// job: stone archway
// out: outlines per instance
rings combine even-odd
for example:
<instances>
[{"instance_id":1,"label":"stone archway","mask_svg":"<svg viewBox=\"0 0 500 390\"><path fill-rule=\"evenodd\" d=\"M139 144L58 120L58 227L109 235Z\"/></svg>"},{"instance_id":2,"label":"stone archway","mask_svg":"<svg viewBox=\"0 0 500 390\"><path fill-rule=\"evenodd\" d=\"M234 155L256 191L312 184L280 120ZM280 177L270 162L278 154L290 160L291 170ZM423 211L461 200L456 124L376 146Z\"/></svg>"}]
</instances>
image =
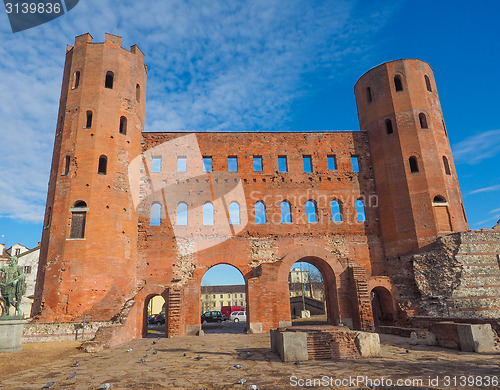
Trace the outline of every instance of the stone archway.
<instances>
[{"instance_id":1,"label":"stone archway","mask_svg":"<svg viewBox=\"0 0 500 390\"><path fill-rule=\"evenodd\" d=\"M371 297L373 316L375 326L386 325L392 324L395 319L395 314L394 303L390 291L384 287L380 286L376 286L371 291Z\"/></svg>"}]
</instances>

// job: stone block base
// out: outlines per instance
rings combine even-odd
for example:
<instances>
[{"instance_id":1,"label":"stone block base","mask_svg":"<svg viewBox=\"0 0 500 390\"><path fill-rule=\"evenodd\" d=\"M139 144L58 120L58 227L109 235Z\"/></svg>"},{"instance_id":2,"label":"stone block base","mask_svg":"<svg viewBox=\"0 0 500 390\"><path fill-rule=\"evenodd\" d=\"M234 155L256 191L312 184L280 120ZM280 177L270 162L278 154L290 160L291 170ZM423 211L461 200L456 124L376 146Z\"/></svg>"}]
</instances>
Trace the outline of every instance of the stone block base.
<instances>
[{"instance_id":1,"label":"stone block base","mask_svg":"<svg viewBox=\"0 0 500 390\"><path fill-rule=\"evenodd\" d=\"M9 319L7 320L0 320L0 352L13 352L17 351L22 350L22 337L24 324L26 323L26 320L18 319Z\"/></svg>"}]
</instances>

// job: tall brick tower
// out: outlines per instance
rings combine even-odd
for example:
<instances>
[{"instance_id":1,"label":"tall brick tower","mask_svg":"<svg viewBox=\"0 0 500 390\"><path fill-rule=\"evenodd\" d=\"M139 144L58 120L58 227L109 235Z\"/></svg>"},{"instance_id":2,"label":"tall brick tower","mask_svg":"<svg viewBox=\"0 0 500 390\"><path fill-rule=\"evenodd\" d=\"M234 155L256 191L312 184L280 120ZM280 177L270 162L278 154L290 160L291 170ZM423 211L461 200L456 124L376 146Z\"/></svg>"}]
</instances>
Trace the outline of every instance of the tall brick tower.
<instances>
[{"instance_id":1,"label":"tall brick tower","mask_svg":"<svg viewBox=\"0 0 500 390\"><path fill-rule=\"evenodd\" d=\"M128 164L141 153L141 135L144 125L147 68L144 64L144 55L135 44L129 51L121 47L121 37L106 34L104 43L93 43L90 33L76 37L74 47L68 46L66 56L51 172L50 177L37 284L32 315L39 315L41 321L78 321L84 314L92 316L92 321L106 321L119 313L128 299L132 298L136 287L137 215L132 203L128 177Z\"/></svg>"},{"instance_id":2,"label":"tall brick tower","mask_svg":"<svg viewBox=\"0 0 500 390\"><path fill-rule=\"evenodd\" d=\"M376 190L379 197L379 211L382 236L387 256L397 255L420 248L433 241L441 233L465 231L468 227L450 146L431 66L421 60L404 59L382 64L368 71L356 82L355 91L360 127L368 133Z\"/></svg>"}]
</instances>

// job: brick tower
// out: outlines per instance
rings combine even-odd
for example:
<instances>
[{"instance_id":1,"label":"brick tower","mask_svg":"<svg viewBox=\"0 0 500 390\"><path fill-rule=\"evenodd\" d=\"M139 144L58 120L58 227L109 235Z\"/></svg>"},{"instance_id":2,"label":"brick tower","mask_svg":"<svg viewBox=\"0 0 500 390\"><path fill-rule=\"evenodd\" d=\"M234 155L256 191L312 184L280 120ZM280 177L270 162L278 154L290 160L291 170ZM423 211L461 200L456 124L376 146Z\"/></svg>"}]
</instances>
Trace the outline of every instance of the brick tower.
<instances>
[{"instance_id":1,"label":"brick tower","mask_svg":"<svg viewBox=\"0 0 500 390\"><path fill-rule=\"evenodd\" d=\"M39 315L40 321L79 321L84 314L92 316L92 321L106 321L117 315L129 299L133 297L136 287L137 216L131 199L128 176L128 164L141 153L141 135L144 125L145 99L147 68L144 64L144 55L135 44L129 51L121 47L121 37L107 34L103 43L93 43L90 33L76 37L74 47L68 46L66 57L51 172L50 177L37 284L32 315Z\"/></svg>"},{"instance_id":2,"label":"brick tower","mask_svg":"<svg viewBox=\"0 0 500 390\"><path fill-rule=\"evenodd\" d=\"M380 224L386 255L393 256L418 249L433 241L441 233L458 232L468 230L466 218L449 142L432 70L428 64L420 60L404 59L382 64L368 71L356 82L355 91L360 127L368 133L376 189L379 199Z\"/></svg>"}]
</instances>

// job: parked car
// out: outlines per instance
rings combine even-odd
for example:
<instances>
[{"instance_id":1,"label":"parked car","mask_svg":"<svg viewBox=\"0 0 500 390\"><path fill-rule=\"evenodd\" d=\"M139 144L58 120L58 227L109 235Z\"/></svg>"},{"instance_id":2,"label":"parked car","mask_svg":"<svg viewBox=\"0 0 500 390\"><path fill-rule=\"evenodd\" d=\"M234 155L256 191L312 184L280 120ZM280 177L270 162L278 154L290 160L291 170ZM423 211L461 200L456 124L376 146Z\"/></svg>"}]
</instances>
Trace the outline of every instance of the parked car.
<instances>
[{"instance_id":1,"label":"parked car","mask_svg":"<svg viewBox=\"0 0 500 390\"><path fill-rule=\"evenodd\" d=\"M164 314L160 313L158 314L149 316L148 318L148 322L149 324L153 324L160 325L165 324L165 318Z\"/></svg>"},{"instance_id":2,"label":"parked car","mask_svg":"<svg viewBox=\"0 0 500 390\"><path fill-rule=\"evenodd\" d=\"M230 321L237 322L246 322L246 311L235 311L231 313L229 317Z\"/></svg>"},{"instance_id":3,"label":"parked car","mask_svg":"<svg viewBox=\"0 0 500 390\"><path fill-rule=\"evenodd\" d=\"M228 320L230 316L231 313L235 311L243 311L243 308L240 306L222 306L221 309L222 316L224 320Z\"/></svg>"},{"instance_id":4,"label":"parked car","mask_svg":"<svg viewBox=\"0 0 500 390\"><path fill-rule=\"evenodd\" d=\"M201 319L201 321L202 323L213 322L221 323L223 320L222 313L219 311L210 311L202 314Z\"/></svg>"}]
</instances>

